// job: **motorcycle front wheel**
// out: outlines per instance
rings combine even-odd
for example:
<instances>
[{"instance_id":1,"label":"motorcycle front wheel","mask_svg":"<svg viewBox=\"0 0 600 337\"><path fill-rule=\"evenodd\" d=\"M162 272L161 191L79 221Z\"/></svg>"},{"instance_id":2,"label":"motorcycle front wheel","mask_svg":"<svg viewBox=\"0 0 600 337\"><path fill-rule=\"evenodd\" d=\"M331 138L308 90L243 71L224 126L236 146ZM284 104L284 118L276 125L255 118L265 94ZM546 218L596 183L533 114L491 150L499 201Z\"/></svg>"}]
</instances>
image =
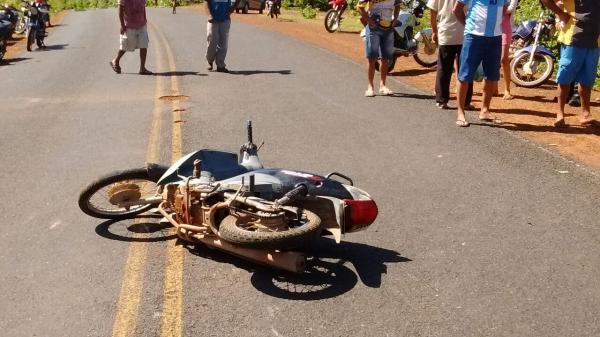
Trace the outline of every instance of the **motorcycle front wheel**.
<instances>
[{"instance_id":1,"label":"motorcycle front wheel","mask_svg":"<svg viewBox=\"0 0 600 337\"><path fill-rule=\"evenodd\" d=\"M538 53L535 53L532 62L529 63L530 53L522 53L513 59L510 65L511 75L511 79L516 85L528 88L532 88L537 87L549 80L553 73L554 69L554 60L550 55Z\"/></svg>"},{"instance_id":2,"label":"motorcycle front wheel","mask_svg":"<svg viewBox=\"0 0 600 337\"><path fill-rule=\"evenodd\" d=\"M114 172L98 179L83 189L79 197L78 203L81 210L88 215L98 218L119 220L129 218L147 211L156 206L156 204L143 204L126 207L119 206L119 202L133 202L151 197L155 197L157 192L157 180L150 177L146 168L138 168Z\"/></svg>"},{"instance_id":3,"label":"motorcycle front wheel","mask_svg":"<svg viewBox=\"0 0 600 337\"><path fill-rule=\"evenodd\" d=\"M27 51L32 51L32 48L31 48L33 44L35 39L34 38L34 30L33 30L29 28L27 30Z\"/></svg>"},{"instance_id":4,"label":"motorcycle front wheel","mask_svg":"<svg viewBox=\"0 0 600 337\"><path fill-rule=\"evenodd\" d=\"M333 9L331 9L326 13L325 17L324 22L326 30L330 33L333 33L339 29L340 22L339 17L339 12Z\"/></svg>"},{"instance_id":5,"label":"motorcycle front wheel","mask_svg":"<svg viewBox=\"0 0 600 337\"><path fill-rule=\"evenodd\" d=\"M413 57L418 64L424 67L428 67L429 68L437 65L438 55L438 51L437 44L431 41L426 42L422 40L418 42L417 51L413 56Z\"/></svg>"},{"instance_id":6,"label":"motorcycle front wheel","mask_svg":"<svg viewBox=\"0 0 600 337\"><path fill-rule=\"evenodd\" d=\"M392 72L395 66L396 61L397 57L394 57L388 61L388 67L387 72L388 74ZM377 61L375 64L375 69L376 71L380 71L380 61Z\"/></svg>"},{"instance_id":7,"label":"motorcycle front wheel","mask_svg":"<svg viewBox=\"0 0 600 337\"><path fill-rule=\"evenodd\" d=\"M307 210L302 210L298 219L294 220L287 220L287 223L279 228L276 229L257 223L261 220L255 216L243 216L227 215L221 222L218 233L223 240L241 246L258 249L291 249L300 247L319 235L321 228L321 219L314 213Z\"/></svg>"}]
</instances>

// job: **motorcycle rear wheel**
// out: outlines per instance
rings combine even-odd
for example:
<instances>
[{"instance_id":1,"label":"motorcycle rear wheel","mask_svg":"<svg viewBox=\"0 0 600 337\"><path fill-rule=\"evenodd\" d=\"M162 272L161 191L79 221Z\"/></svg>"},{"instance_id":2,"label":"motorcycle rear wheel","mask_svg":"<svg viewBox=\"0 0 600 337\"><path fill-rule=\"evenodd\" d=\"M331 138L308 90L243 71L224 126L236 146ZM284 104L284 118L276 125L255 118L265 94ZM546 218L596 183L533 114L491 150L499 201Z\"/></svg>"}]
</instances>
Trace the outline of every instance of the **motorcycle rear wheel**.
<instances>
[{"instance_id":1,"label":"motorcycle rear wheel","mask_svg":"<svg viewBox=\"0 0 600 337\"><path fill-rule=\"evenodd\" d=\"M258 230L260 227L253 226L251 222L257 219L250 216L246 217L240 217L233 215L229 215L222 220L219 229L219 237L228 242L241 246L258 249L289 249L298 248L320 234L321 226L321 220L318 215L307 210L301 210L300 220L290 220L287 225L285 230L279 231Z\"/></svg>"},{"instance_id":2,"label":"motorcycle rear wheel","mask_svg":"<svg viewBox=\"0 0 600 337\"><path fill-rule=\"evenodd\" d=\"M78 203L81 210L92 217L117 220L131 218L136 215L147 211L156 206L156 204L139 205L126 208L111 203L110 198L114 197L116 193L127 193L126 189L132 190L132 186L136 186L139 191L139 196L135 193L131 195L131 199L127 199L126 195L120 197L127 201L133 201L149 197L156 196L157 186L156 184L157 180L150 177L146 168L138 168L114 172L104 176L93 182L82 190L79 197Z\"/></svg>"},{"instance_id":3,"label":"motorcycle rear wheel","mask_svg":"<svg viewBox=\"0 0 600 337\"><path fill-rule=\"evenodd\" d=\"M325 17L324 22L326 30L330 33L332 33L336 32L339 28L340 23L338 11L334 10L335 9L331 9L326 13Z\"/></svg>"},{"instance_id":4,"label":"motorcycle rear wheel","mask_svg":"<svg viewBox=\"0 0 600 337\"><path fill-rule=\"evenodd\" d=\"M536 71L534 74L528 75L523 67L529 62L530 53L522 53L513 59L510 65L511 75L511 79L516 85L528 88L532 88L537 87L549 80L553 73L554 69L554 61L552 57L548 55L539 53L534 54L533 62L536 63Z\"/></svg>"},{"instance_id":5,"label":"motorcycle rear wheel","mask_svg":"<svg viewBox=\"0 0 600 337\"><path fill-rule=\"evenodd\" d=\"M422 39L418 45L416 54L413 55L413 57L418 64L424 67L430 68L437 65L438 55L438 49L437 45L431 41L427 45Z\"/></svg>"}]
</instances>

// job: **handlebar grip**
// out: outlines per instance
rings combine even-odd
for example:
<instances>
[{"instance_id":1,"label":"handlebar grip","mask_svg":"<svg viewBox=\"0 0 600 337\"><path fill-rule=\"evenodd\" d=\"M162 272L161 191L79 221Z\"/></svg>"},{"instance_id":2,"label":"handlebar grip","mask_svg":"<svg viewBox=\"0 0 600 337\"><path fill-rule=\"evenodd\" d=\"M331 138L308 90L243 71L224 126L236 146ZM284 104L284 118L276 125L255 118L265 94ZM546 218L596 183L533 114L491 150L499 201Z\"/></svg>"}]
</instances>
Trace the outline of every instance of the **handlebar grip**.
<instances>
[{"instance_id":1,"label":"handlebar grip","mask_svg":"<svg viewBox=\"0 0 600 337\"><path fill-rule=\"evenodd\" d=\"M252 121L248 120L247 123L247 133L248 141L249 143L253 143L252 126Z\"/></svg>"},{"instance_id":2,"label":"handlebar grip","mask_svg":"<svg viewBox=\"0 0 600 337\"><path fill-rule=\"evenodd\" d=\"M303 184L300 184L295 188L288 192L281 198L276 200L275 203L278 206L286 205L287 203L307 194L308 190L307 186Z\"/></svg>"}]
</instances>

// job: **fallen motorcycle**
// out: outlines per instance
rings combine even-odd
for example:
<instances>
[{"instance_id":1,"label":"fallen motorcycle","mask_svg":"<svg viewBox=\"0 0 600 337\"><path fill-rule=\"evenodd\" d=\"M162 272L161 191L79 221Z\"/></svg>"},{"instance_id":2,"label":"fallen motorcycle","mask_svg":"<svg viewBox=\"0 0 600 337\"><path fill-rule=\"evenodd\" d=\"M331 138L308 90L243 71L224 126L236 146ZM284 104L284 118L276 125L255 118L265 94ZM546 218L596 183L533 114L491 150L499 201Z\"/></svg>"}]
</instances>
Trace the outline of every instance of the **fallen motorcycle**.
<instances>
[{"instance_id":1,"label":"fallen motorcycle","mask_svg":"<svg viewBox=\"0 0 600 337\"><path fill-rule=\"evenodd\" d=\"M94 217L110 219L126 219L156 208L175 229L178 237L189 242L204 244L256 262L295 272L303 272L307 258L296 250L322 235L331 234L339 244L342 234L363 230L373 223L378 213L377 205L368 193L354 186L351 179L335 171L325 176L285 169L264 168L258 157L258 147L252 142L252 124L247 122L248 142L242 146L238 155L230 152L202 149L184 156L170 167L153 164L149 164L144 168L116 172L102 177L84 188L79 197L79 206L83 212ZM338 181L334 177L345 180L345 184Z\"/></svg>"}]
</instances>

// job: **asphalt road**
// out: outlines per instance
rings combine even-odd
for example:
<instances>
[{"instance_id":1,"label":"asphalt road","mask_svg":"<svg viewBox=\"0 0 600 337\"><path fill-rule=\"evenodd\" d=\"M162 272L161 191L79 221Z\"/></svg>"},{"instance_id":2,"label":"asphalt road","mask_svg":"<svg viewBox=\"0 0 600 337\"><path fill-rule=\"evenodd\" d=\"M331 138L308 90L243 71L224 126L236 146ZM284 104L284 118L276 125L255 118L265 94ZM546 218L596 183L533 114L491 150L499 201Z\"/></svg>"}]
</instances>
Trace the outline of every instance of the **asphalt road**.
<instances>
[{"instance_id":1,"label":"asphalt road","mask_svg":"<svg viewBox=\"0 0 600 337\"><path fill-rule=\"evenodd\" d=\"M0 331L2 336L541 336L600 336L600 229L600 175L502 130L486 124L457 129L453 113L436 109L430 96L393 80L389 86L398 93L395 97L364 98L365 76L363 67L329 52L287 37L233 22L227 63L233 74L206 72L204 58L206 17L188 10L148 9L150 45L148 65L158 76L137 76L138 55L126 54L122 66L125 74L115 75L107 65L119 46L116 10L73 11L47 39L48 50L26 53L0 69L0 192L2 196L0 238ZM244 122L253 119L256 139L266 141L260 153L264 165L322 173L338 171L353 177L356 185L370 192L379 203L380 217L367 231L346 236L340 246L325 238L316 245L314 267L305 275L295 276L263 268L201 246L176 245L171 232L151 216L132 221L106 222L83 215L76 203L80 189L102 173L143 165L146 160L168 163L183 153L204 147L236 151L245 140ZM188 96L172 101L162 96Z\"/></svg>"}]
</instances>

